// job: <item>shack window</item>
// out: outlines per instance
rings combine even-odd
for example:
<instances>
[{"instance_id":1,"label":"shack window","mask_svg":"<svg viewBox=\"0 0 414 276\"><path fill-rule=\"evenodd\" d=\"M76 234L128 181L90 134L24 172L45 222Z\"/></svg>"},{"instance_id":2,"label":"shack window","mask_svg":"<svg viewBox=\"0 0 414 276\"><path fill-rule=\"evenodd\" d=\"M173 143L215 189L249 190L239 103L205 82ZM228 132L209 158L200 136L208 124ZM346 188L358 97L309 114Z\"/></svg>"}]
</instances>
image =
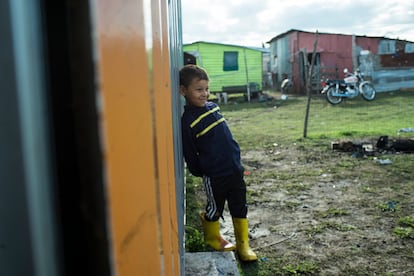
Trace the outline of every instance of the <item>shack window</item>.
<instances>
[{"instance_id":1,"label":"shack window","mask_svg":"<svg viewBox=\"0 0 414 276\"><path fill-rule=\"evenodd\" d=\"M396 52L395 41L391 40L383 40L379 42L378 54L382 55L383 54L393 54Z\"/></svg>"},{"instance_id":2,"label":"shack window","mask_svg":"<svg viewBox=\"0 0 414 276\"><path fill-rule=\"evenodd\" d=\"M414 43L407 43L405 46L405 53L414 53Z\"/></svg>"},{"instance_id":3,"label":"shack window","mask_svg":"<svg viewBox=\"0 0 414 276\"><path fill-rule=\"evenodd\" d=\"M320 63L320 53L315 53L315 58L314 65L318 66ZM308 53L308 62L310 65L312 61L312 57L313 53Z\"/></svg>"},{"instance_id":4,"label":"shack window","mask_svg":"<svg viewBox=\"0 0 414 276\"><path fill-rule=\"evenodd\" d=\"M239 69L238 62L238 52L236 51L225 51L224 54L223 67L223 71L236 71Z\"/></svg>"}]
</instances>

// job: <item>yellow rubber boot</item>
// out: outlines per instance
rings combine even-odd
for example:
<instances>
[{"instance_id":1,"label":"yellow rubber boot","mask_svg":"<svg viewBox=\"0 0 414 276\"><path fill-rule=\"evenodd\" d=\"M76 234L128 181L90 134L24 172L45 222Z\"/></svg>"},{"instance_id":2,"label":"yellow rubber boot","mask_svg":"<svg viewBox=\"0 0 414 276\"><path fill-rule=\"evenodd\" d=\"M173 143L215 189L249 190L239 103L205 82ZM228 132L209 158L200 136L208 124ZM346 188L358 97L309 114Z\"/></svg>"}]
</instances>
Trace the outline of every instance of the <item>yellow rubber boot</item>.
<instances>
[{"instance_id":1,"label":"yellow rubber boot","mask_svg":"<svg viewBox=\"0 0 414 276\"><path fill-rule=\"evenodd\" d=\"M239 257L241 261L248 262L255 261L257 260L257 256L254 252L250 247L249 245L248 230L248 220L245 218L233 218L233 223L236 239L236 250Z\"/></svg>"},{"instance_id":2,"label":"yellow rubber boot","mask_svg":"<svg viewBox=\"0 0 414 276\"><path fill-rule=\"evenodd\" d=\"M218 251L232 251L236 249L236 247L231 243L223 238L220 233L220 225L219 221L207 221L205 218L205 213L201 213L200 216L202 221L202 225L204 234L204 240L207 245Z\"/></svg>"}]
</instances>

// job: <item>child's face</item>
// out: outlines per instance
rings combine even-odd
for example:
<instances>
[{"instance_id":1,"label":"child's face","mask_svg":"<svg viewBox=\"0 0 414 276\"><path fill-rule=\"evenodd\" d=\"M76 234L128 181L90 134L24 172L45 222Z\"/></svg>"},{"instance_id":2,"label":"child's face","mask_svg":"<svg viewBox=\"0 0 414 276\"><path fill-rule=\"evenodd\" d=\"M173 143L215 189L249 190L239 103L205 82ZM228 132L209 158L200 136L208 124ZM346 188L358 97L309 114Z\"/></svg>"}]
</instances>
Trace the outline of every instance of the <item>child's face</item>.
<instances>
[{"instance_id":1,"label":"child's face","mask_svg":"<svg viewBox=\"0 0 414 276\"><path fill-rule=\"evenodd\" d=\"M205 80L193 79L193 80L188 87L184 87L182 84L180 87L180 91L182 96L183 95L186 99L187 103L193 106L200 107L204 107L208 99L210 94L209 87L209 81Z\"/></svg>"}]
</instances>

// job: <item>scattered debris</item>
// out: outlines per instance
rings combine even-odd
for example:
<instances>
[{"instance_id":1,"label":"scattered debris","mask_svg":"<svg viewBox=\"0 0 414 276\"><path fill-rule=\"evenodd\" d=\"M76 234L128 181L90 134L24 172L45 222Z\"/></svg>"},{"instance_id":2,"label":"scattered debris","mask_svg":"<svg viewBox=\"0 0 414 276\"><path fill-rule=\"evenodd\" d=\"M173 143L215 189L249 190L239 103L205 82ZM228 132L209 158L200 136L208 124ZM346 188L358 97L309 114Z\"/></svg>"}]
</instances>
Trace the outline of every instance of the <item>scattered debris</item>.
<instances>
[{"instance_id":1,"label":"scattered debris","mask_svg":"<svg viewBox=\"0 0 414 276\"><path fill-rule=\"evenodd\" d=\"M395 212L397 209L397 202L393 201L389 201L383 206L382 211L388 211Z\"/></svg>"},{"instance_id":2,"label":"scattered debris","mask_svg":"<svg viewBox=\"0 0 414 276\"><path fill-rule=\"evenodd\" d=\"M343 140L339 141L331 142L331 146L332 150L335 150L347 152L351 152L355 149L355 145L352 141L348 140Z\"/></svg>"},{"instance_id":3,"label":"scattered debris","mask_svg":"<svg viewBox=\"0 0 414 276\"><path fill-rule=\"evenodd\" d=\"M389 159L375 159L379 164L384 165L392 164L392 161Z\"/></svg>"},{"instance_id":4,"label":"scattered debris","mask_svg":"<svg viewBox=\"0 0 414 276\"><path fill-rule=\"evenodd\" d=\"M294 231L291 235L283 239L276 241L273 242L259 247L253 248L253 250L263 249L263 248L272 246L277 244L282 243L297 236L297 233L295 232Z\"/></svg>"},{"instance_id":5,"label":"scattered debris","mask_svg":"<svg viewBox=\"0 0 414 276\"><path fill-rule=\"evenodd\" d=\"M390 140L388 136L381 136L378 141L376 146L378 150L383 151L389 151L400 152L413 153L414 151L414 139L394 139Z\"/></svg>"},{"instance_id":6,"label":"scattered debris","mask_svg":"<svg viewBox=\"0 0 414 276\"><path fill-rule=\"evenodd\" d=\"M398 130L398 133L403 132L407 133L410 132L414 132L414 128L412 127L408 128L402 128Z\"/></svg>"},{"instance_id":7,"label":"scattered debris","mask_svg":"<svg viewBox=\"0 0 414 276\"><path fill-rule=\"evenodd\" d=\"M401 138L395 139L391 139L387 136L380 136L376 143L369 142L365 142L346 140L342 140L331 142L331 146L332 150L347 152L351 152L353 157L358 158L363 157L367 155L373 155L377 152L382 153L393 153L397 152L410 153L414 153L414 138L409 138L405 139Z\"/></svg>"}]
</instances>

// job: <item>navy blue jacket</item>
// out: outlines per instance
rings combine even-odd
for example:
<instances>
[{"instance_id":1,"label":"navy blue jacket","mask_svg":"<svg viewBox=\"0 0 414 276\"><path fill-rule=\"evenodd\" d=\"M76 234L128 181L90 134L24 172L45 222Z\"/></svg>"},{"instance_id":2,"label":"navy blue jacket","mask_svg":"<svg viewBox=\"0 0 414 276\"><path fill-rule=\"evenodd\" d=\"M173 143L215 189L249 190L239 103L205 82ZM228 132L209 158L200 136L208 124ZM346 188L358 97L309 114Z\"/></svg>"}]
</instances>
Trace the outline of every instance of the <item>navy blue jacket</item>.
<instances>
[{"instance_id":1,"label":"navy blue jacket","mask_svg":"<svg viewBox=\"0 0 414 276\"><path fill-rule=\"evenodd\" d=\"M220 112L219 106L212 102L208 102L204 107L197 107L186 105L181 119L182 125L182 133L184 157L188 168L193 175L198 176L220 177L229 175L243 170L240 158L240 147L234 139L228 126Z\"/></svg>"}]
</instances>

